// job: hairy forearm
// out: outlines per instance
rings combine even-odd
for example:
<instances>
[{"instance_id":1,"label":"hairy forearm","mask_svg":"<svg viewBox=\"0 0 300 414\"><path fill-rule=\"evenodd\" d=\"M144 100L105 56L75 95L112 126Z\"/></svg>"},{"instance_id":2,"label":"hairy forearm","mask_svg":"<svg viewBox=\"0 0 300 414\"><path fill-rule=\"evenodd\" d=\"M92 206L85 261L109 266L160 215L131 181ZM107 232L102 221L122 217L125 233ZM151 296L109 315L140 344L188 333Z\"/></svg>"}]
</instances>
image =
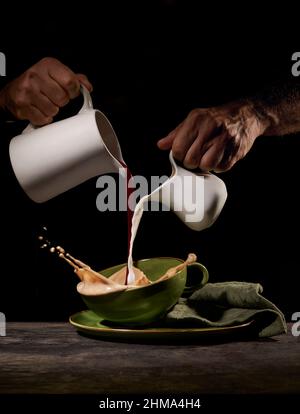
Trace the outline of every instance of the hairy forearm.
<instances>
[{"instance_id":1,"label":"hairy forearm","mask_svg":"<svg viewBox=\"0 0 300 414\"><path fill-rule=\"evenodd\" d=\"M268 90L264 91L248 100L248 102L258 118L265 122L267 126L263 134L264 135L284 135L299 132L300 130L300 82L296 81L280 85L274 86Z\"/></svg>"}]
</instances>

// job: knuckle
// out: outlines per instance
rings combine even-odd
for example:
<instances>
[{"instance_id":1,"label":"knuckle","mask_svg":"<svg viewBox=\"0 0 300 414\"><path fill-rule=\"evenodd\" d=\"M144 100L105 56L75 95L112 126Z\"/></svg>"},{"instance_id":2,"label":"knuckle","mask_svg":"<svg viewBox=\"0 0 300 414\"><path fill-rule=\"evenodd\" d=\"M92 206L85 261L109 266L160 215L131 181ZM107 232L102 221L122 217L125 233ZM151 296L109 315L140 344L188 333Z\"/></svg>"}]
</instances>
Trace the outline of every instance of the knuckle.
<instances>
[{"instance_id":1,"label":"knuckle","mask_svg":"<svg viewBox=\"0 0 300 414\"><path fill-rule=\"evenodd\" d=\"M231 136L226 145L226 152L231 155L235 154L238 151L240 144L239 138L237 136L233 136L232 138Z\"/></svg>"},{"instance_id":2,"label":"knuckle","mask_svg":"<svg viewBox=\"0 0 300 414\"><path fill-rule=\"evenodd\" d=\"M229 128L226 128L226 139L227 143L232 143L235 139L235 135L234 131Z\"/></svg>"},{"instance_id":3,"label":"knuckle","mask_svg":"<svg viewBox=\"0 0 300 414\"><path fill-rule=\"evenodd\" d=\"M19 108L18 107L15 111L15 114L16 118L21 120L26 119L25 114L24 116L23 110L22 110Z\"/></svg>"},{"instance_id":4,"label":"knuckle","mask_svg":"<svg viewBox=\"0 0 300 414\"><path fill-rule=\"evenodd\" d=\"M23 80L23 84L28 86L28 85L36 76L36 72L34 67L32 67L28 69L24 74Z\"/></svg>"},{"instance_id":5,"label":"knuckle","mask_svg":"<svg viewBox=\"0 0 300 414\"><path fill-rule=\"evenodd\" d=\"M34 71L30 69L31 70L27 70L18 80L17 85L17 94L19 95L30 92L34 86L34 81L35 75Z\"/></svg>"},{"instance_id":6,"label":"knuckle","mask_svg":"<svg viewBox=\"0 0 300 414\"><path fill-rule=\"evenodd\" d=\"M26 100L28 95L32 90L32 86L29 79L24 79L24 80L20 86L19 89L20 91L18 95L20 95L20 99L22 100Z\"/></svg>"},{"instance_id":7,"label":"knuckle","mask_svg":"<svg viewBox=\"0 0 300 414\"><path fill-rule=\"evenodd\" d=\"M17 94L17 96L15 98L15 104L17 108L22 108L28 105L28 103L29 103L25 93L24 92Z\"/></svg>"},{"instance_id":8,"label":"knuckle","mask_svg":"<svg viewBox=\"0 0 300 414\"><path fill-rule=\"evenodd\" d=\"M186 156L184 160L184 165L191 167L192 167L196 168L199 163L199 159L198 161L197 158L194 154L190 154Z\"/></svg>"},{"instance_id":9,"label":"knuckle","mask_svg":"<svg viewBox=\"0 0 300 414\"><path fill-rule=\"evenodd\" d=\"M191 118L196 118L201 114L202 110L198 108L197 108L193 109L193 110L189 112L188 117Z\"/></svg>"},{"instance_id":10,"label":"knuckle","mask_svg":"<svg viewBox=\"0 0 300 414\"><path fill-rule=\"evenodd\" d=\"M41 59L37 64L38 65L44 65L49 66L47 65L57 64L59 61L56 59L52 57L45 57Z\"/></svg>"},{"instance_id":11,"label":"knuckle","mask_svg":"<svg viewBox=\"0 0 300 414\"><path fill-rule=\"evenodd\" d=\"M213 169L215 166L213 160L211 160L201 159L200 163L199 164L199 168L205 171L209 171Z\"/></svg>"},{"instance_id":12,"label":"knuckle","mask_svg":"<svg viewBox=\"0 0 300 414\"><path fill-rule=\"evenodd\" d=\"M236 134L231 134L230 136L230 140L232 145L237 146L239 142L239 136L236 132Z\"/></svg>"},{"instance_id":13,"label":"knuckle","mask_svg":"<svg viewBox=\"0 0 300 414\"><path fill-rule=\"evenodd\" d=\"M77 89L78 82L77 82L76 78L70 75L67 75L64 81L64 83L65 87L69 90L74 91Z\"/></svg>"},{"instance_id":14,"label":"knuckle","mask_svg":"<svg viewBox=\"0 0 300 414\"><path fill-rule=\"evenodd\" d=\"M78 80L88 82L88 79L86 75L84 74L79 73L81 74L76 74L76 76Z\"/></svg>"},{"instance_id":15,"label":"knuckle","mask_svg":"<svg viewBox=\"0 0 300 414\"><path fill-rule=\"evenodd\" d=\"M57 96L56 102L59 107L62 107L66 105L69 101L70 100L68 96L66 95L68 94L60 95L62 96Z\"/></svg>"},{"instance_id":16,"label":"knuckle","mask_svg":"<svg viewBox=\"0 0 300 414\"><path fill-rule=\"evenodd\" d=\"M223 162L222 163L220 167L222 172L225 172L229 170L234 166L235 162L235 160L227 160Z\"/></svg>"},{"instance_id":17,"label":"knuckle","mask_svg":"<svg viewBox=\"0 0 300 414\"><path fill-rule=\"evenodd\" d=\"M181 160L182 159L184 154L183 153L181 146L177 145L179 144L174 144L172 148L172 152L174 157L179 160Z\"/></svg>"},{"instance_id":18,"label":"knuckle","mask_svg":"<svg viewBox=\"0 0 300 414\"><path fill-rule=\"evenodd\" d=\"M205 162L200 162L199 167L201 170L205 171L209 171L213 168L212 167L209 163Z\"/></svg>"}]
</instances>

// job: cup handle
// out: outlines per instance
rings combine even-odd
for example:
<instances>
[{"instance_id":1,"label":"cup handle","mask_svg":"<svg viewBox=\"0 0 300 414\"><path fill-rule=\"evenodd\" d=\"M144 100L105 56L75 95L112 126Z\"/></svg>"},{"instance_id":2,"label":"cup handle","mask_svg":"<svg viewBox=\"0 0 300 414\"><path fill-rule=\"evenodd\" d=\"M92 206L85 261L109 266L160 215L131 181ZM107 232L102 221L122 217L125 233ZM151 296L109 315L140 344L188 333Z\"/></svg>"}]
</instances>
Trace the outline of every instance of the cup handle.
<instances>
[{"instance_id":1,"label":"cup handle","mask_svg":"<svg viewBox=\"0 0 300 414\"><path fill-rule=\"evenodd\" d=\"M93 110L93 105L91 96L89 92L85 86L81 84L80 86L80 90L83 96L84 101L82 106L78 113L79 114L83 113L90 110ZM41 127L39 127L34 126L30 122L22 132L22 134L25 134L30 132Z\"/></svg>"},{"instance_id":2,"label":"cup handle","mask_svg":"<svg viewBox=\"0 0 300 414\"><path fill-rule=\"evenodd\" d=\"M191 295L194 291L201 288L207 283L209 279L209 275L208 271L205 266L198 262L195 262L187 266L187 273L190 267L198 267L196 268L200 269L202 275L202 279L198 282L194 284L189 286L185 286L184 291L182 296L187 296Z\"/></svg>"}]
</instances>

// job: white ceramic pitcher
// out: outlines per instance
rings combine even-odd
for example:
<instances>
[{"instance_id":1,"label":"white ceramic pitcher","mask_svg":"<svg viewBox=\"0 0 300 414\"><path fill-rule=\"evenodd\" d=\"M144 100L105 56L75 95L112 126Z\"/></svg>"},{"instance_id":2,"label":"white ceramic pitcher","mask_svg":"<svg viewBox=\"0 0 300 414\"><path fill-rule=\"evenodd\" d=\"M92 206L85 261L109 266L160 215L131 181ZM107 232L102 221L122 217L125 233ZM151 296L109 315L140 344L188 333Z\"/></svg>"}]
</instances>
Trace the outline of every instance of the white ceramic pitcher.
<instances>
[{"instance_id":1,"label":"white ceramic pitcher","mask_svg":"<svg viewBox=\"0 0 300 414\"><path fill-rule=\"evenodd\" d=\"M188 227L194 230L199 231L209 227L215 222L224 206L227 196L227 192L225 184L219 177L211 173L201 173L187 170L176 163L170 151L169 157L172 168L172 173L169 179L151 193L149 197L151 201L159 202L175 213Z\"/></svg>"},{"instance_id":2,"label":"white ceramic pitcher","mask_svg":"<svg viewBox=\"0 0 300 414\"><path fill-rule=\"evenodd\" d=\"M117 137L109 121L103 113L93 108L91 97L86 88L82 86L81 90L84 98L83 106L77 115L39 128L28 125L21 135L15 137L11 140L9 150L12 167L21 186L32 200L39 203L44 202L84 182L93 177L103 174L117 172L125 175L125 171L119 161L124 162Z\"/></svg>"}]
</instances>

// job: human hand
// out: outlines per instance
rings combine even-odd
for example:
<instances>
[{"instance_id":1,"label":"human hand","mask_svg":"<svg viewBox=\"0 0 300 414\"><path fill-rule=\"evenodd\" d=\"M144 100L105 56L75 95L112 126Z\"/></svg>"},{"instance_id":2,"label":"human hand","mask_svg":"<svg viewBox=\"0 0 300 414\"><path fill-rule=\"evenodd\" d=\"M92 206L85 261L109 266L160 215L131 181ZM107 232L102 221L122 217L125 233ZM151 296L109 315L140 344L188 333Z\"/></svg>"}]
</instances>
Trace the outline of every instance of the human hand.
<instances>
[{"instance_id":1,"label":"human hand","mask_svg":"<svg viewBox=\"0 0 300 414\"><path fill-rule=\"evenodd\" d=\"M249 103L234 102L223 106L217 107L192 110L184 121L180 124L164 138L158 141L157 145L160 149L167 150L171 149L174 156L177 160L183 162L185 167L191 169L200 168L205 171L210 171L223 172L231 169L236 162L244 157L251 148L256 138L264 133L269 124L269 120L258 115L253 106Z\"/></svg>"},{"instance_id":2,"label":"human hand","mask_svg":"<svg viewBox=\"0 0 300 414\"><path fill-rule=\"evenodd\" d=\"M31 67L20 76L8 84L4 88L0 93L0 107L12 113L17 119L30 121L33 125L38 126L44 125L52 122L54 116L58 113L60 108L64 106L72 99L79 95L81 83L90 91L92 90L92 85L84 74L76 74L70 69L55 58L48 57L41 60Z\"/></svg>"}]
</instances>

